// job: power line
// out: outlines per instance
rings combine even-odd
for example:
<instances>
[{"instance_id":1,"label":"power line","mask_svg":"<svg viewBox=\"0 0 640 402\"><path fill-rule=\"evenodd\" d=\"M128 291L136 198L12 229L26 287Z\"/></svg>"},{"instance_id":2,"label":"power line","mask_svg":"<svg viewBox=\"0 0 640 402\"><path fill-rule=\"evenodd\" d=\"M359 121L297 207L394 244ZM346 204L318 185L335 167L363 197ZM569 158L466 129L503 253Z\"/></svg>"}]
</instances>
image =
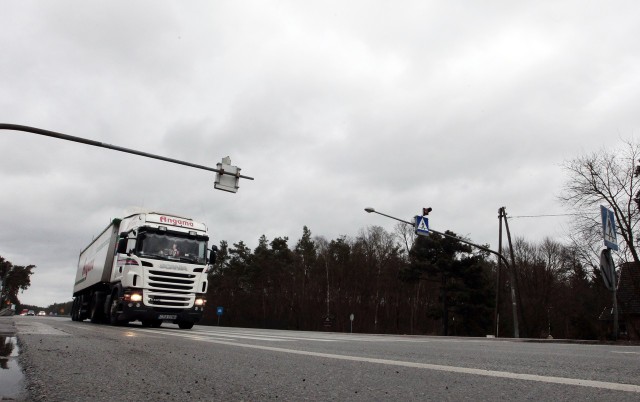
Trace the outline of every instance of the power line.
<instances>
[{"instance_id":1,"label":"power line","mask_svg":"<svg viewBox=\"0 0 640 402\"><path fill-rule=\"evenodd\" d=\"M571 213L567 214L552 214L534 215L514 216L507 217L511 219L518 218L530 218L551 217L572 216L579 216L582 214L574 213Z\"/></svg>"}]
</instances>

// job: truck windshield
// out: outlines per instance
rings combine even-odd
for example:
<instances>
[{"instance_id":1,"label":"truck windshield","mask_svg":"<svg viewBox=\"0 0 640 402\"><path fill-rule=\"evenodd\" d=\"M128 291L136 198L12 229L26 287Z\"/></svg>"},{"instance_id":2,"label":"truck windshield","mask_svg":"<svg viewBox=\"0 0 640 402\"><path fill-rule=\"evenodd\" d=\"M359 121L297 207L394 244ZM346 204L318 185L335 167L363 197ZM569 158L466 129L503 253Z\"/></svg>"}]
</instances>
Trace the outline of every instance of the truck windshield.
<instances>
[{"instance_id":1,"label":"truck windshield","mask_svg":"<svg viewBox=\"0 0 640 402\"><path fill-rule=\"evenodd\" d=\"M206 258L207 240L200 238L186 237L170 233L141 232L139 235L137 243L137 254L141 257L187 262L201 264L206 263Z\"/></svg>"}]
</instances>

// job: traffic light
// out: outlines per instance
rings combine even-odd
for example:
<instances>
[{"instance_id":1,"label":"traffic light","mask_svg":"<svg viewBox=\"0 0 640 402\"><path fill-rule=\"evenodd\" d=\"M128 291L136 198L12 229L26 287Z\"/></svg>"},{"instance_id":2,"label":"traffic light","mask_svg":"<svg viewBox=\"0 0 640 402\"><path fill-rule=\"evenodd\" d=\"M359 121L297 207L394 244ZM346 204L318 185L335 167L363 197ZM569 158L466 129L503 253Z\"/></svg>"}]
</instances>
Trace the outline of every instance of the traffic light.
<instances>
[{"instance_id":1,"label":"traffic light","mask_svg":"<svg viewBox=\"0 0 640 402\"><path fill-rule=\"evenodd\" d=\"M422 215L425 216L429 214L432 210L432 208L430 207L426 208L423 208L423 212Z\"/></svg>"}]
</instances>

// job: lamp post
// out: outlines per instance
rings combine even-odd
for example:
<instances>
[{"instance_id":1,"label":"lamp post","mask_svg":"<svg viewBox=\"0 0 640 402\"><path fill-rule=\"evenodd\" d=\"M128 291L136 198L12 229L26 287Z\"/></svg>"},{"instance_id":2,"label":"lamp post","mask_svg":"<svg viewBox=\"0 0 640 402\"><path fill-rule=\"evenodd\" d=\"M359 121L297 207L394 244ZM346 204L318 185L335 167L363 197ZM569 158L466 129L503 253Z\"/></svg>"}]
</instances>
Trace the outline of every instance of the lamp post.
<instances>
[{"instance_id":1,"label":"lamp post","mask_svg":"<svg viewBox=\"0 0 640 402\"><path fill-rule=\"evenodd\" d=\"M483 246L473 243L459 237L440 232L429 228L429 232L433 232L442 236L454 239L458 241L479 249L490 253L496 255L505 265L510 270L510 265L504 256L500 253ZM376 211L373 207L368 207L364 209L368 213L375 213L398 221L412 226L414 225L414 223L400 219L399 218ZM514 338L519 338L519 332L517 329L517 323L514 326ZM518 322L517 312L515 308L513 311L514 318L514 323Z\"/></svg>"},{"instance_id":2,"label":"lamp post","mask_svg":"<svg viewBox=\"0 0 640 402\"><path fill-rule=\"evenodd\" d=\"M0 123L0 130L10 130L27 132L58 139L70 141L92 146L99 147L164 161L209 171L217 173L215 185L216 189L235 193L239 187L238 182L240 178L250 180L254 180L254 178L240 174L240 168L230 165L231 161L228 157L222 159L222 163L217 163L217 168L213 168L188 162L122 147L88 139L33 127L21 125L5 123Z\"/></svg>"}]
</instances>

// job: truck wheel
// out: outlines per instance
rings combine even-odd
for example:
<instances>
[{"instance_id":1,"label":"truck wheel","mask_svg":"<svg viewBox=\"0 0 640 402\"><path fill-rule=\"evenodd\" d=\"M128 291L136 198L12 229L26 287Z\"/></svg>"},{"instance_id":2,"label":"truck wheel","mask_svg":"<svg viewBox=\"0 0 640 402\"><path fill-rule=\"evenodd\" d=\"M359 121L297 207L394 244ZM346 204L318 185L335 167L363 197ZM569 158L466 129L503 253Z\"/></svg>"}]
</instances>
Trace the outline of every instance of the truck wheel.
<instances>
[{"instance_id":1,"label":"truck wheel","mask_svg":"<svg viewBox=\"0 0 640 402\"><path fill-rule=\"evenodd\" d=\"M102 314L103 306L99 305L98 301L96 296L94 296L92 302L91 301L90 319L91 323L99 323L102 319Z\"/></svg>"},{"instance_id":2,"label":"truck wheel","mask_svg":"<svg viewBox=\"0 0 640 402\"><path fill-rule=\"evenodd\" d=\"M191 329L194 325L194 323L192 322L178 322L178 325L180 329Z\"/></svg>"},{"instance_id":3,"label":"truck wheel","mask_svg":"<svg viewBox=\"0 0 640 402\"><path fill-rule=\"evenodd\" d=\"M74 298L71 310L71 317L72 321L78 321L78 297L77 297L75 298Z\"/></svg>"},{"instance_id":4,"label":"truck wheel","mask_svg":"<svg viewBox=\"0 0 640 402\"><path fill-rule=\"evenodd\" d=\"M87 295L81 295L78 297L77 312L77 321L84 321L87 317L83 312L83 307L85 302L86 296Z\"/></svg>"},{"instance_id":5,"label":"truck wheel","mask_svg":"<svg viewBox=\"0 0 640 402\"><path fill-rule=\"evenodd\" d=\"M117 295L115 292L114 295L113 294L109 313L109 324L115 326L122 325L123 323L122 321L118 320L117 315L118 317L118 304Z\"/></svg>"}]
</instances>

